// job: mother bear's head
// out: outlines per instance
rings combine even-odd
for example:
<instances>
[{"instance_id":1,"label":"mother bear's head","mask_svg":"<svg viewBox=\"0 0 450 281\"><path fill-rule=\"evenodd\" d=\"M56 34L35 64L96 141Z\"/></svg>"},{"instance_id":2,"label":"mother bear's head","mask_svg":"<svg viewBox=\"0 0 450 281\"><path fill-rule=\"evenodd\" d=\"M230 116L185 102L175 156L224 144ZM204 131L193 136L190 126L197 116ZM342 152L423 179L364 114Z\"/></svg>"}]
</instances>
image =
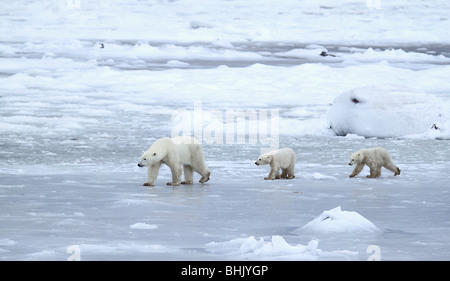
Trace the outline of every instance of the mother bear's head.
<instances>
[{"instance_id":1,"label":"mother bear's head","mask_svg":"<svg viewBox=\"0 0 450 281\"><path fill-rule=\"evenodd\" d=\"M170 141L170 139L164 138L156 140L147 151L145 151L141 157L141 161L138 164L139 167L151 166L159 162L164 158L167 156L168 149L168 145L167 141Z\"/></svg>"}]
</instances>

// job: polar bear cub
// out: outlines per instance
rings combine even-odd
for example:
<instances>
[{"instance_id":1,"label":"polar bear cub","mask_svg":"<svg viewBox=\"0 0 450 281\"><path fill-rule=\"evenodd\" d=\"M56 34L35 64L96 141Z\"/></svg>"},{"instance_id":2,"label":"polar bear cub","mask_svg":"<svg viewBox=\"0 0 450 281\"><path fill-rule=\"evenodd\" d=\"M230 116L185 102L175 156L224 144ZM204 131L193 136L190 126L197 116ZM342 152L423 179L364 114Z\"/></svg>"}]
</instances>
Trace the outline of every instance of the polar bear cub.
<instances>
[{"instance_id":1,"label":"polar bear cub","mask_svg":"<svg viewBox=\"0 0 450 281\"><path fill-rule=\"evenodd\" d=\"M170 168L172 175L172 182L168 182L167 185L193 184L193 173L194 171L202 176L199 182L202 183L209 181L210 172L205 164L204 153L200 143L192 137L184 136L178 136L180 137L168 138L161 138L155 141L145 153L141 156L141 160L138 164L139 167L148 167L148 179L144 186L151 186L157 178L160 166L165 163ZM185 181L181 181L181 166L183 166Z\"/></svg>"},{"instance_id":2,"label":"polar bear cub","mask_svg":"<svg viewBox=\"0 0 450 281\"><path fill-rule=\"evenodd\" d=\"M384 148L378 147L374 147L376 148L364 149L351 154L350 159L349 165L356 165L353 171L349 176L350 178L354 177L360 173L365 165L368 165L370 169L370 175L366 176L369 178L375 178L381 176L381 168L384 167L390 171L394 172L394 176L400 175L401 170L396 166L392 162L388 153Z\"/></svg>"},{"instance_id":3,"label":"polar bear cub","mask_svg":"<svg viewBox=\"0 0 450 281\"><path fill-rule=\"evenodd\" d=\"M294 151L290 148L286 147L266 153L261 155L255 163L257 165L265 165L269 164L271 168L270 172L268 176L263 179L267 180L279 179L281 178L292 179L295 177L294 173L296 156ZM280 176L280 168L282 172Z\"/></svg>"}]
</instances>

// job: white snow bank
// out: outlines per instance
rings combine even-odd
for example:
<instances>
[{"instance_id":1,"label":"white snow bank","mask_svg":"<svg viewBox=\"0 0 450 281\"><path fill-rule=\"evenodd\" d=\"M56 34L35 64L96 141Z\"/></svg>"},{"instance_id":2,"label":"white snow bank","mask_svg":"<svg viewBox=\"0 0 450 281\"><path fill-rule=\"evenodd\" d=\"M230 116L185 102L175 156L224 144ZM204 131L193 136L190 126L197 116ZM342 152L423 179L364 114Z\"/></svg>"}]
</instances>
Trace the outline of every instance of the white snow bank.
<instances>
[{"instance_id":1,"label":"white snow bank","mask_svg":"<svg viewBox=\"0 0 450 281\"><path fill-rule=\"evenodd\" d=\"M173 69L162 71L136 70L124 71L105 66L97 66L90 61L82 64L73 60L47 59L8 59L8 64L0 67L0 72L12 73L19 72L9 76L0 77L0 89L3 93L0 122L0 131L5 134L59 134L63 132L87 129L102 123L113 116L131 113L142 116L150 114L170 114L188 111L192 118L181 118L187 125L175 123L172 128L178 125L183 128L193 129L195 104L202 102L203 124L212 128L225 128L227 112L259 113L266 109L269 119L264 123L258 118L244 121L253 127L255 120L257 126L268 124L276 119L271 116L279 108L279 135L312 136L328 136L352 134L364 137L371 136L403 136L416 134L420 137L450 138L450 125L444 116L440 119L430 117L439 112L432 105L437 104L448 111L450 84L448 77L450 66L434 66L429 69L413 70L382 64L356 65L340 68L322 64L306 64L290 67L271 66L258 64L247 67L229 67L223 66L211 69ZM436 97L419 93L375 87L357 88L376 84L380 81L389 85L406 85L418 92L434 93ZM349 100L350 95L357 95L362 102L356 104ZM135 127L140 122L147 124L146 117L134 121ZM435 123L440 130L428 130ZM336 98L329 116L330 103ZM336 95L350 90L355 89L338 97ZM330 130L330 119L334 130Z\"/></svg>"},{"instance_id":2,"label":"white snow bank","mask_svg":"<svg viewBox=\"0 0 450 281\"><path fill-rule=\"evenodd\" d=\"M318 172L314 172L312 175L313 178L317 180L328 179L335 179L335 177L325 175Z\"/></svg>"},{"instance_id":3,"label":"white snow bank","mask_svg":"<svg viewBox=\"0 0 450 281\"><path fill-rule=\"evenodd\" d=\"M132 229L139 229L148 230L157 229L158 227L157 225L144 223L136 223L129 226Z\"/></svg>"},{"instance_id":4,"label":"white snow bank","mask_svg":"<svg viewBox=\"0 0 450 281\"><path fill-rule=\"evenodd\" d=\"M310 45L303 48L295 48L288 51L274 53L274 56L278 57L295 58L309 58L317 61L334 62L343 61L347 63L353 63L357 62L362 63L376 62L401 63L406 63L410 64L417 63L444 64L450 62L450 58L446 57L443 55L437 55L410 51L406 51L401 49L385 49L387 50L374 49L370 47L366 49L360 48L356 48L340 47L339 49L340 53L329 52L326 48L320 45Z\"/></svg>"},{"instance_id":5,"label":"white snow bank","mask_svg":"<svg viewBox=\"0 0 450 281\"><path fill-rule=\"evenodd\" d=\"M23 38L29 38L36 41L57 38L64 40L83 38L98 40L138 40L159 41L210 42L218 39L233 42L258 41L285 42L316 42L357 44L366 43L408 43L413 42L445 44L449 42L448 0L437 0L430 4L426 1L417 0L375 1L354 0L336 1L331 0L283 1L229 1L211 0L199 6L196 0L164 1L139 1L135 0L123 1L116 0L104 1L34 1L19 0L15 1L3 1L0 31L3 41L16 42Z\"/></svg>"},{"instance_id":6,"label":"white snow bank","mask_svg":"<svg viewBox=\"0 0 450 281\"><path fill-rule=\"evenodd\" d=\"M324 212L316 218L311 221L301 228L311 231L322 233L358 233L363 232L376 233L380 231L374 224L356 212L346 211L342 211L340 206L335 208Z\"/></svg>"},{"instance_id":7,"label":"white snow bank","mask_svg":"<svg viewBox=\"0 0 450 281\"><path fill-rule=\"evenodd\" d=\"M135 45L127 45L111 43L105 43L102 49L94 47L89 54L90 55L97 59L104 59L108 58L117 59L121 58L136 59L157 59L162 60L166 59L177 60L187 59L191 60L195 59L206 60L222 59L245 60L256 60L261 58L261 55L253 52L243 52L236 50L231 45L231 49L216 47L218 46L209 47L197 45L185 46L179 46L171 44L167 44L158 46L153 46L147 43L139 43Z\"/></svg>"},{"instance_id":8,"label":"white snow bank","mask_svg":"<svg viewBox=\"0 0 450 281\"><path fill-rule=\"evenodd\" d=\"M291 245L281 236L276 235L271 237L270 241L267 242L262 238L257 239L253 236L245 238L239 238L224 242L211 242L205 245L206 250L213 253L223 254L229 256L237 258L259 259L263 260L267 259L272 260L291 260L295 259L306 260L315 260L319 258L331 258L336 257L343 258L355 255L357 253L349 251L337 251L329 252L318 249L318 240L312 240L306 245L296 244L298 245Z\"/></svg>"},{"instance_id":9,"label":"white snow bank","mask_svg":"<svg viewBox=\"0 0 450 281\"><path fill-rule=\"evenodd\" d=\"M442 120L440 120L440 121L433 124L428 130L423 133L419 134L412 134L405 137L407 138L423 138L430 139L449 140L450 138L450 120L446 119Z\"/></svg>"},{"instance_id":10,"label":"white snow bank","mask_svg":"<svg viewBox=\"0 0 450 281\"><path fill-rule=\"evenodd\" d=\"M304 58L312 58L316 59L320 58L320 54L323 52L328 53L328 51L325 47L318 45L309 45L305 48L297 48L284 52L279 52L275 53L275 56L282 57Z\"/></svg>"},{"instance_id":11,"label":"white snow bank","mask_svg":"<svg viewBox=\"0 0 450 281\"><path fill-rule=\"evenodd\" d=\"M439 99L432 95L389 86L381 87L367 87L357 88L342 94L336 97L329 112L328 117L330 121L332 130L338 135L344 136L348 134L354 134L367 137L397 137L424 133L428 130L435 124L446 124L445 116L449 106L444 104ZM441 130L447 129L445 125Z\"/></svg>"},{"instance_id":12,"label":"white snow bank","mask_svg":"<svg viewBox=\"0 0 450 281\"><path fill-rule=\"evenodd\" d=\"M450 62L450 59L442 55L434 55L416 52L408 52L401 49L396 49L380 50L369 48L368 49L360 51L351 52L348 54L342 56L342 59L349 61L351 60L361 62L378 62L383 61L393 63L397 63L401 62L406 63L436 63L441 64Z\"/></svg>"}]
</instances>

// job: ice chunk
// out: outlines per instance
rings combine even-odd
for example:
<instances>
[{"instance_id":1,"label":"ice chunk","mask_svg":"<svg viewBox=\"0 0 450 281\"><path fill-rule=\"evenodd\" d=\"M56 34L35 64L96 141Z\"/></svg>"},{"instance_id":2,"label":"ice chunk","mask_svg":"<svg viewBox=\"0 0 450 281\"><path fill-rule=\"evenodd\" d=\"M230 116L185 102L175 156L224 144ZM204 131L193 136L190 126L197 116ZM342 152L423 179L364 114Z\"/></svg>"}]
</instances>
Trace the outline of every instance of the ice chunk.
<instances>
[{"instance_id":1,"label":"ice chunk","mask_svg":"<svg viewBox=\"0 0 450 281\"><path fill-rule=\"evenodd\" d=\"M311 221L301 228L303 229L310 230L315 232L324 233L349 233L356 232L358 233L363 232L376 233L380 231L374 224L356 212L346 211L342 211L340 206L335 208L324 212L316 218Z\"/></svg>"},{"instance_id":2,"label":"ice chunk","mask_svg":"<svg viewBox=\"0 0 450 281\"><path fill-rule=\"evenodd\" d=\"M130 228L133 229L157 229L158 227L159 226L152 224L142 223L138 222L140 223L137 223L130 225Z\"/></svg>"},{"instance_id":3,"label":"ice chunk","mask_svg":"<svg viewBox=\"0 0 450 281\"><path fill-rule=\"evenodd\" d=\"M207 251L218 254L222 254L240 258L251 259L255 259L286 260L295 259L308 260L315 260L321 258L350 258L357 253L350 251L335 251L329 252L319 249L318 248L318 240L312 240L306 245L299 244L295 245L289 244L282 236L274 235L267 242L262 238L257 239L253 236L245 238L231 239L233 240L222 242L209 242L205 247Z\"/></svg>"},{"instance_id":4,"label":"ice chunk","mask_svg":"<svg viewBox=\"0 0 450 281\"><path fill-rule=\"evenodd\" d=\"M313 176L313 178L317 180L328 179L335 179L334 177L325 175L318 172L314 172L312 176Z\"/></svg>"}]
</instances>

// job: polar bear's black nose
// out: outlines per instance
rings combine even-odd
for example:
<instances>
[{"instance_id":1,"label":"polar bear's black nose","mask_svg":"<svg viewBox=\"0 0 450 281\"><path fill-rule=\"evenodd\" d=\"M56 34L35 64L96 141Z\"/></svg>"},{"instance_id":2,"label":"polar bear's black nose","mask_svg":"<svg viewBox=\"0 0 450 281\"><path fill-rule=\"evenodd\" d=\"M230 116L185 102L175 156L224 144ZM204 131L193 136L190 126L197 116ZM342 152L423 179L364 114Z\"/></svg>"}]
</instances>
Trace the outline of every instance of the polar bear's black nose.
<instances>
[{"instance_id":1,"label":"polar bear's black nose","mask_svg":"<svg viewBox=\"0 0 450 281\"><path fill-rule=\"evenodd\" d=\"M256 162L255 163L256 165L260 165Z\"/></svg>"},{"instance_id":2,"label":"polar bear's black nose","mask_svg":"<svg viewBox=\"0 0 450 281\"><path fill-rule=\"evenodd\" d=\"M138 165L137 163L138 167L142 167L142 166L139 162Z\"/></svg>"}]
</instances>

